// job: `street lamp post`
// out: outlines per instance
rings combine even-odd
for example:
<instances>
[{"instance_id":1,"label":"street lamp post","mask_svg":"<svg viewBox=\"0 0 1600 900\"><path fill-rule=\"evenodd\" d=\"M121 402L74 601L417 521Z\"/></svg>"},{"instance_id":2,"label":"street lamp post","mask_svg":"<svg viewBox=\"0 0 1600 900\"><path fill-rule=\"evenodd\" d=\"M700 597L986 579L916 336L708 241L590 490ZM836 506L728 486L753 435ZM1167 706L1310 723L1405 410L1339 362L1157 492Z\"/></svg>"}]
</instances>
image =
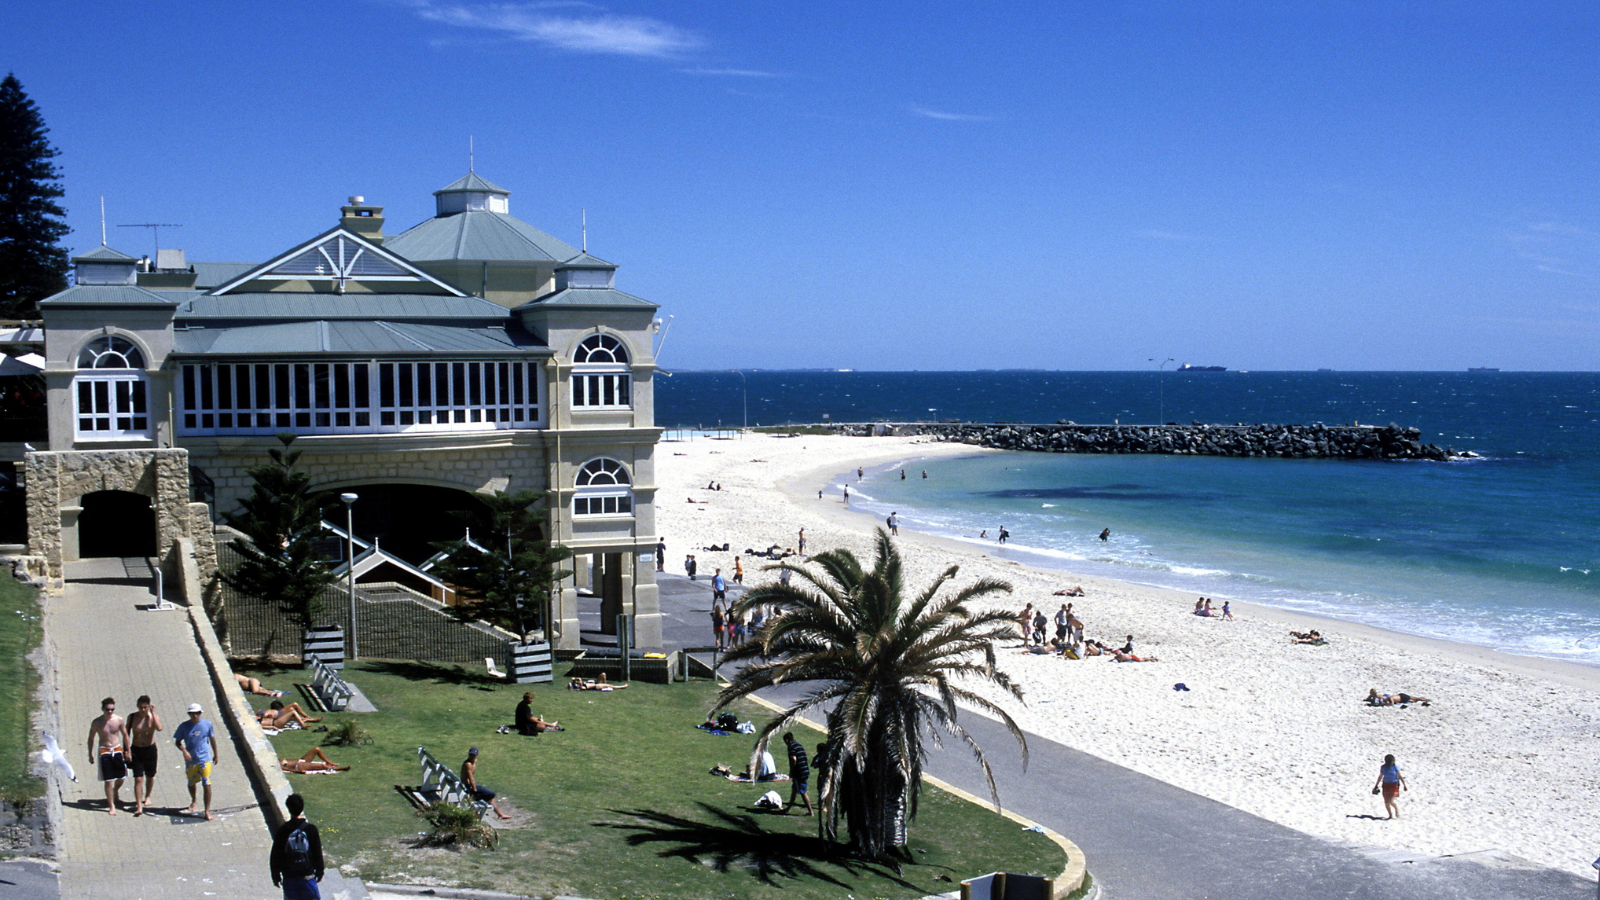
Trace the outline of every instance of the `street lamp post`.
<instances>
[{"instance_id":1,"label":"street lamp post","mask_svg":"<svg viewBox=\"0 0 1600 900\"><path fill-rule=\"evenodd\" d=\"M1158 370L1158 426L1162 425L1164 421L1164 367L1166 363L1174 361L1174 358L1167 358L1159 363ZM1149 361L1158 361L1154 358L1150 358Z\"/></svg>"},{"instance_id":2,"label":"street lamp post","mask_svg":"<svg viewBox=\"0 0 1600 900\"><path fill-rule=\"evenodd\" d=\"M741 377L742 387L742 397L743 425L744 429L748 430L748 409L747 380L745 374L740 370L732 370Z\"/></svg>"},{"instance_id":3,"label":"street lamp post","mask_svg":"<svg viewBox=\"0 0 1600 900\"><path fill-rule=\"evenodd\" d=\"M359 658L359 653L357 633L354 560L355 562L353 531L353 505L359 498L358 494L350 492L341 493L340 498L346 506L347 514L347 583L350 617L350 658L354 660Z\"/></svg>"}]
</instances>

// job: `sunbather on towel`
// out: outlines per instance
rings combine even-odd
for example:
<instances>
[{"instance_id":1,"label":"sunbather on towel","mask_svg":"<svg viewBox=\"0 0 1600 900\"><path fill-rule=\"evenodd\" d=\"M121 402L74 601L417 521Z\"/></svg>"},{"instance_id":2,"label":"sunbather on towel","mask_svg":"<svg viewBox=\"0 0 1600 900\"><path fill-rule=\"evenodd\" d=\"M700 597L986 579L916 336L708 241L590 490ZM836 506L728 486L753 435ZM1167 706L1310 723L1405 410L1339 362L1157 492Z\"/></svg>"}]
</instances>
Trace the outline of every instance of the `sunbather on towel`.
<instances>
[{"instance_id":1,"label":"sunbather on towel","mask_svg":"<svg viewBox=\"0 0 1600 900\"><path fill-rule=\"evenodd\" d=\"M288 728L291 722L298 724L303 727L308 724L322 721L321 717L309 717L297 702L292 702L286 706L280 701L274 700L268 708L258 712L258 719L263 727L281 729Z\"/></svg>"},{"instance_id":2,"label":"sunbather on towel","mask_svg":"<svg viewBox=\"0 0 1600 900\"><path fill-rule=\"evenodd\" d=\"M1153 656L1141 657L1131 653L1125 653L1120 650L1113 650L1112 654L1117 662L1152 662L1159 661L1158 658Z\"/></svg>"},{"instance_id":3,"label":"sunbather on towel","mask_svg":"<svg viewBox=\"0 0 1600 900\"><path fill-rule=\"evenodd\" d=\"M305 774L348 771L351 766L334 764L325 754L320 747L313 747L298 759L280 759L280 767L282 771L290 773Z\"/></svg>"},{"instance_id":4,"label":"sunbather on towel","mask_svg":"<svg viewBox=\"0 0 1600 900\"><path fill-rule=\"evenodd\" d=\"M1430 705L1432 700L1402 692L1394 694L1379 694L1374 688L1369 690L1369 694L1363 701L1372 706L1383 706L1402 705L1416 703L1423 705Z\"/></svg>"}]
</instances>

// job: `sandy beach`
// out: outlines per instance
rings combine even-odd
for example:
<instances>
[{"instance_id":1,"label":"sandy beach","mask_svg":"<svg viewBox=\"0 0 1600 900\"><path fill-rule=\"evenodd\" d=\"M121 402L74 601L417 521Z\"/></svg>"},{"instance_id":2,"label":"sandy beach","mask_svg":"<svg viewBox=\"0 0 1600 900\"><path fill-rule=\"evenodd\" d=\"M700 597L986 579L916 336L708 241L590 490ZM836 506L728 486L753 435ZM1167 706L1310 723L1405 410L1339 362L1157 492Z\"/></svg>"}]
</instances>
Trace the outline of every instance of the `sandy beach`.
<instances>
[{"instance_id":1,"label":"sandy beach","mask_svg":"<svg viewBox=\"0 0 1600 900\"><path fill-rule=\"evenodd\" d=\"M1006 608L1044 604L1048 615L1070 599L1090 638L1120 645L1132 633L1137 653L1159 656L1160 662L1118 664L1105 657L1074 661L1028 654L1018 644L1001 649L1001 664L1026 686L1026 704L1012 709L1025 729L1287 826L1340 842L1433 856L1496 849L1585 876L1600 847L1600 810L1592 800L1600 783L1600 670L1237 603L1234 622L1191 616L1195 595L1023 565L999 546L981 547L918 533L915 520L902 519L899 541L914 588L954 561L961 565L958 585L989 574L1014 585ZM719 566L731 577L734 556L746 548L793 547L803 526L810 552L842 546L869 560L876 517L850 511L841 500L838 474L906 462L937 477L939 460L986 451L907 438L781 437L749 433L738 439L660 443L658 448L656 509L670 572L681 572L685 553L695 553L702 576ZM1384 753L1394 753L1410 788L1400 799L1401 819L1389 822L1371 789ZM1373 709L1360 702L1370 688L1430 697L1433 705ZM1324 647L1291 644L1288 630L1319 629L1330 642ZM764 561L745 559L747 585L761 582ZM1087 590L1083 598L1054 598L1052 591L1078 583ZM733 548L725 554L700 549L724 542Z\"/></svg>"}]
</instances>

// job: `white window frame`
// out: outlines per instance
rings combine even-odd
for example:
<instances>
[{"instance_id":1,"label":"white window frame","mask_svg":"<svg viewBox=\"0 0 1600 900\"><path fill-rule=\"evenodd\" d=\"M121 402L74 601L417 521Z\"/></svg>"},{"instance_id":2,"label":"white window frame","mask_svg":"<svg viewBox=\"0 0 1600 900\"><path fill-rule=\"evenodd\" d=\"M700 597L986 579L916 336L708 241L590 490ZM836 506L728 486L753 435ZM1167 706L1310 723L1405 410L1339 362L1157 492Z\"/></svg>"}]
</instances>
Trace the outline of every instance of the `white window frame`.
<instances>
[{"instance_id":1,"label":"white window frame","mask_svg":"<svg viewBox=\"0 0 1600 900\"><path fill-rule=\"evenodd\" d=\"M624 519L634 517L636 506L633 493L631 476L626 466L617 460L606 457L598 457L582 463L574 479L574 495L571 507L574 519L592 520L599 518Z\"/></svg>"},{"instance_id":2,"label":"white window frame","mask_svg":"<svg viewBox=\"0 0 1600 900\"><path fill-rule=\"evenodd\" d=\"M574 353L574 364L571 377L572 409L576 412L620 410L632 409L632 379L627 346L622 340L612 335L598 333L585 338ZM604 350L613 359L601 362L588 362L591 344L603 346L612 344Z\"/></svg>"},{"instance_id":3,"label":"white window frame","mask_svg":"<svg viewBox=\"0 0 1600 900\"><path fill-rule=\"evenodd\" d=\"M91 369L82 371L73 380L74 430L77 441L150 439L153 422L150 409L148 380L142 371L128 369ZM83 408L86 390L88 394L89 409Z\"/></svg>"}]
</instances>

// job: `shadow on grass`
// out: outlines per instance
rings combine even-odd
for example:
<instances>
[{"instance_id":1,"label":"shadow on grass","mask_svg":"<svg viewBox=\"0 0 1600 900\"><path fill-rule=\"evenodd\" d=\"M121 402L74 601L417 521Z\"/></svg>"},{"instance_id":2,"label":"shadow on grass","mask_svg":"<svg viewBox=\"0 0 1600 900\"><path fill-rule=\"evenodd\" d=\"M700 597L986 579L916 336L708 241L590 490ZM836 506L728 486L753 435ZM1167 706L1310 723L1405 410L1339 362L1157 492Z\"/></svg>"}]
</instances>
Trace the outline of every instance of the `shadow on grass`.
<instances>
[{"instance_id":1,"label":"shadow on grass","mask_svg":"<svg viewBox=\"0 0 1600 900\"><path fill-rule=\"evenodd\" d=\"M506 685L505 680L492 678L485 673L471 671L460 665L411 660L364 660L359 665L374 672L391 675L416 682L428 682L471 687L480 690L490 690Z\"/></svg>"},{"instance_id":2,"label":"shadow on grass","mask_svg":"<svg viewBox=\"0 0 1600 900\"><path fill-rule=\"evenodd\" d=\"M625 838L630 846L665 844L657 853L662 857L678 857L696 864L708 864L719 873L743 868L767 884L775 884L775 878L811 878L844 889L854 888L820 868L822 864L838 868L854 877L869 873L910 889L918 888L886 868L848 856L842 847L816 837L767 830L755 815L732 813L702 802L697 804L712 820L707 822L649 810L607 810L639 821L632 823L593 823L597 827L633 832Z\"/></svg>"}]
</instances>

